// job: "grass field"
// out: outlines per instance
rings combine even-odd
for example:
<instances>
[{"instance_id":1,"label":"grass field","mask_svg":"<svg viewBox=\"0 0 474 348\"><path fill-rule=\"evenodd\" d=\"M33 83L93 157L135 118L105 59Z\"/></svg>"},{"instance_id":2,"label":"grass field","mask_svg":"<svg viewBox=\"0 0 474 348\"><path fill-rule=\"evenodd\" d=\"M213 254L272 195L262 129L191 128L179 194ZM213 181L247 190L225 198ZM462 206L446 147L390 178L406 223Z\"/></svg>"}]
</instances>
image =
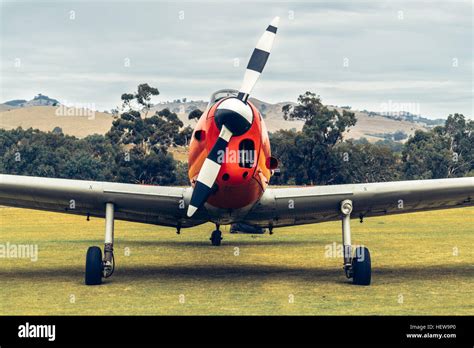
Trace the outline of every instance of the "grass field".
<instances>
[{"instance_id":1,"label":"grass field","mask_svg":"<svg viewBox=\"0 0 474 348\"><path fill-rule=\"evenodd\" d=\"M39 256L36 262L26 259L0 258L0 315L57 315L61 314L114 315L164 314L169 315L237 314L252 315L379 315L390 314L426 315L431 314L474 315L474 208L468 208L368 219L362 224L353 219L353 244L365 244L372 251L373 283L370 287L354 286L343 276L340 257L325 257L326 247L334 242L340 243L340 222L276 229L274 235L234 235L225 232L222 247L212 247L208 239L212 224L182 231L181 235L176 235L174 229L116 221L116 272L102 286L88 287L83 284L85 253L89 245L103 245L104 221L97 218L87 222L85 217L1 207L0 212L0 244L38 244Z\"/></svg>"}]
</instances>

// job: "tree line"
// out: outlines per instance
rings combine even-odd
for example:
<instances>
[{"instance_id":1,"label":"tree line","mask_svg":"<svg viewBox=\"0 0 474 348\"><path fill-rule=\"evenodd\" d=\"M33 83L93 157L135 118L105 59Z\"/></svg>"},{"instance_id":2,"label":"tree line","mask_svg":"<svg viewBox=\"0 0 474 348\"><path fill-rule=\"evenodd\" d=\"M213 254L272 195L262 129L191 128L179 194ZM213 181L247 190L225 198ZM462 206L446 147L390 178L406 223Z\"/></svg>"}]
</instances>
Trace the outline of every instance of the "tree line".
<instances>
[{"instance_id":1,"label":"tree line","mask_svg":"<svg viewBox=\"0 0 474 348\"><path fill-rule=\"evenodd\" d=\"M344 135L357 121L353 112L342 110L342 114L323 105L319 96L309 91L299 97L297 106L285 105L283 111L286 119L296 119L305 121L302 131L281 130L270 135L273 155L280 160L281 176L272 178L272 183L305 185L310 184L336 184L402 180L443 178L467 176L474 176L474 121L466 119L464 115L456 113L448 116L444 126L438 126L428 131L418 130L403 144L387 139L370 144L365 138L356 140L343 140Z\"/></svg>"},{"instance_id":2,"label":"tree line","mask_svg":"<svg viewBox=\"0 0 474 348\"><path fill-rule=\"evenodd\" d=\"M302 131L281 130L270 135L273 156L279 159L281 175L272 178L272 184L333 184L453 177L474 175L474 137L473 133L474 123L460 114L450 115L445 124L428 131L418 131L403 144L387 139L373 144L364 139L354 140L344 140L344 135L357 121L353 112L346 110L340 112L328 108L322 104L320 97L313 93L308 92L298 97L298 104L283 106L284 118L304 120ZM163 185L189 185L187 174L187 164L174 159L169 150L176 146L187 146L192 133L191 127L185 127L176 114L164 109L149 116L151 97L159 94L159 90L142 83L135 93L122 94L122 112L114 119L110 131L104 135L91 135L81 139L63 134L57 128L53 133L30 129L0 130L0 172L8 174ZM189 118L195 118L203 112L194 110Z\"/></svg>"},{"instance_id":3,"label":"tree line","mask_svg":"<svg viewBox=\"0 0 474 348\"><path fill-rule=\"evenodd\" d=\"M94 134L81 139L63 134L56 129L53 133L30 129L0 130L0 154L3 160L0 164L0 173L23 175L132 183L167 185L188 185L187 164L176 161L169 152L169 148L173 146L184 145L188 142L192 132L191 127L184 127L178 116L167 109L157 112L151 116L147 115L149 109L151 97L159 94L159 90L142 83L135 93L126 93L122 95L122 113L113 121L110 131L104 135Z\"/></svg>"}]
</instances>

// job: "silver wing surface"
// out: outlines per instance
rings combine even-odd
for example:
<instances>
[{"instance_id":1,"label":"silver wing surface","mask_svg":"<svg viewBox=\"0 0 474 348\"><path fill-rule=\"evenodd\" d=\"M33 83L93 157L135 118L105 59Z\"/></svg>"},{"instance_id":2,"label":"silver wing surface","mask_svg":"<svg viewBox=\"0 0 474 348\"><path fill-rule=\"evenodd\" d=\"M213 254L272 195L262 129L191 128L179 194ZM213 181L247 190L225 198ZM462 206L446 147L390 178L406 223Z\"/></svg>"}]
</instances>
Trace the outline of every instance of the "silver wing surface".
<instances>
[{"instance_id":1,"label":"silver wing surface","mask_svg":"<svg viewBox=\"0 0 474 348\"><path fill-rule=\"evenodd\" d=\"M340 203L347 198L353 202L352 218L366 217L469 206L474 204L474 178L455 178L450 179L422 180L361 184L284 188L267 188L262 197L242 220L248 224L265 227L273 226L278 227L331 221L341 219ZM169 226L191 227L212 220L203 208L191 219L187 218L186 211L192 192L192 188L170 187L34 177L0 174L0 205L43 210L100 217L105 217L105 204L110 202L115 204L115 219Z\"/></svg>"},{"instance_id":2,"label":"silver wing surface","mask_svg":"<svg viewBox=\"0 0 474 348\"><path fill-rule=\"evenodd\" d=\"M208 221L205 210L201 211L192 219L186 218L186 210L192 191L191 187L186 188L142 185L89 181L35 177L0 174L0 205L51 211L100 217L105 217L105 204L109 202L115 204L115 219L169 226L191 227Z\"/></svg>"},{"instance_id":3,"label":"silver wing surface","mask_svg":"<svg viewBox=\"0 0 474 348\"><path fill-rule=\"evenodd\" d=\"M359 184L287 188L267 188L259 203L255 205L245 219L246 223L266 227L270 225L275 227L305 224L336 220L341 218L340 203L348 198L353 204L352 218L367 217L430 210L461 207L473 205L474 200L474 176L465 178L438 179Z\"/></svg>"}]
</instances>

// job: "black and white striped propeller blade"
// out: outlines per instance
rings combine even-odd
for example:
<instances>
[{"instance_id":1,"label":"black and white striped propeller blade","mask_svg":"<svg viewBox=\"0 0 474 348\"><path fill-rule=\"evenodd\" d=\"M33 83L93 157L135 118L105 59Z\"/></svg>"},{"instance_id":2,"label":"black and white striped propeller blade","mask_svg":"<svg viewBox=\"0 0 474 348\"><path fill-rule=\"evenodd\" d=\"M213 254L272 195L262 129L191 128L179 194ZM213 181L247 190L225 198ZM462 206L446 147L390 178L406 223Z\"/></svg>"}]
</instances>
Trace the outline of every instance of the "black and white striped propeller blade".
<instances>
[{"instance_id":1,"label":"black and white striped propeller blade","mask_svg":"<svg viewBox=\"0 0 474 348\"><path fill-rule=\"evenodd\" d=\"M279 17L275 17L259 40L250 58L239 93L238 98L245 102L246 102L251 92L264 68L270 54L279 23Z\"/></svg>"},{"instance_id":2,"label":"black and white striped propeller blade","mask_svg":"<svg viewBox=\"0 0 474 348\"><path fill-rule=\"evenodd\" d=\"M215 112L214 119L220 131L219 137L204 162L198 176L197 181L192 194L190 204L187 211L187 216L192 217L197 210L205 203L212 192L214 184L219 173L224 158L225 151L230 140L233 135L239 136L248 131L252 125L253 119L253 112L247 102L250 93L264 68L269 56L277 29L279 17L275 17L258 42L251 56L245 73L243 82L237 97L226 99L219 104Z\"/></svg>"},{"instance_id":3,"label":"black and white striped propeller blade","mask_svg":"<svg viewBox=\"0 0 474 348\"><path fill-rule=\"evenodd\" d=\"M225 151L228 143L233 133L224 126L223 125L221 131L217 140L208 156L205 160L199 173L196 184L193 191L190 204L188 207L187 214L189 218L204 204L211 193L213 186L221 167L221 151Z\"/></svg>"},{"instance_id":4,"label":"black and white striped propeller blade","mask_svg":"<svg viewBox=\"0 0 474 348\"><path fill-rule=\"evenodd\" d=\"M236 98L228 98L218 105L214 117L216 124L220 131L219 137L205 160L199 173L196 184L193 191L187 213L189 218L205 203L212 192L213 186L218 175L222 164L225 158L225 151L232 135L242 135L251 127L253 119L253 112L249 105Z\"/></svg>"}]
</instances>

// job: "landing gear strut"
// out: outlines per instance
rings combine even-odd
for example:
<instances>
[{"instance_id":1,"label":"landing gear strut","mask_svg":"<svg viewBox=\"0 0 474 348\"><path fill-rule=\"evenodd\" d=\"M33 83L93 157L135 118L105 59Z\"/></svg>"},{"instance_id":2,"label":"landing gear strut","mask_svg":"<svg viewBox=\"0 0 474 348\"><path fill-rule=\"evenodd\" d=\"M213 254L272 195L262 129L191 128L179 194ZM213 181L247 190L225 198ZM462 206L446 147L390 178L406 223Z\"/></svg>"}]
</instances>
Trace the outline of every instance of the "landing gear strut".
<instances>
[{"instance_id":1,"label":"landing gear strut","mask_svg":"<svg viewBox=\"0 0 474 348\"><path fill-rule=\"evenodd\" d=\"M211 234L210 241L211 239L211 244L214 246L220 246L221 244L222 238L222 234L220 230L219 229L219 225L216 225L216 230L214 230Z\"/></svg>"},{"instance_id":2,"label":"landing gear strut","mask_svg":"<svg viewBox=\"0 0 474 348\"><path fill-rule=\"evenodd\" d=\"M102 253L100 248L96 246L89 247L87 253L86 259L85 280L85 285L98 285L102 283L102 278L108 278L113 274L115 266L113 250L114 236L114 203L107 203L105 208L106 208L105 220L106 224L105 229L104 257L102 259Z\"/></svg>"},{"instance_id":3,"label":"landing gear strut","mask_svg":"<svg viewBox=\"0 0 474 348\"><path fill-rule=\"evenodd\" d=\"M342 238L344 250L344 270L347 278L353 278L353 284L360 285L370 285L371 279L371 262L369 250L364 247L357 247L353 256L351 241L350 217L353 207L351 200L345 200L341 202L342 222Z\"/></svg>"}]
</instances>

